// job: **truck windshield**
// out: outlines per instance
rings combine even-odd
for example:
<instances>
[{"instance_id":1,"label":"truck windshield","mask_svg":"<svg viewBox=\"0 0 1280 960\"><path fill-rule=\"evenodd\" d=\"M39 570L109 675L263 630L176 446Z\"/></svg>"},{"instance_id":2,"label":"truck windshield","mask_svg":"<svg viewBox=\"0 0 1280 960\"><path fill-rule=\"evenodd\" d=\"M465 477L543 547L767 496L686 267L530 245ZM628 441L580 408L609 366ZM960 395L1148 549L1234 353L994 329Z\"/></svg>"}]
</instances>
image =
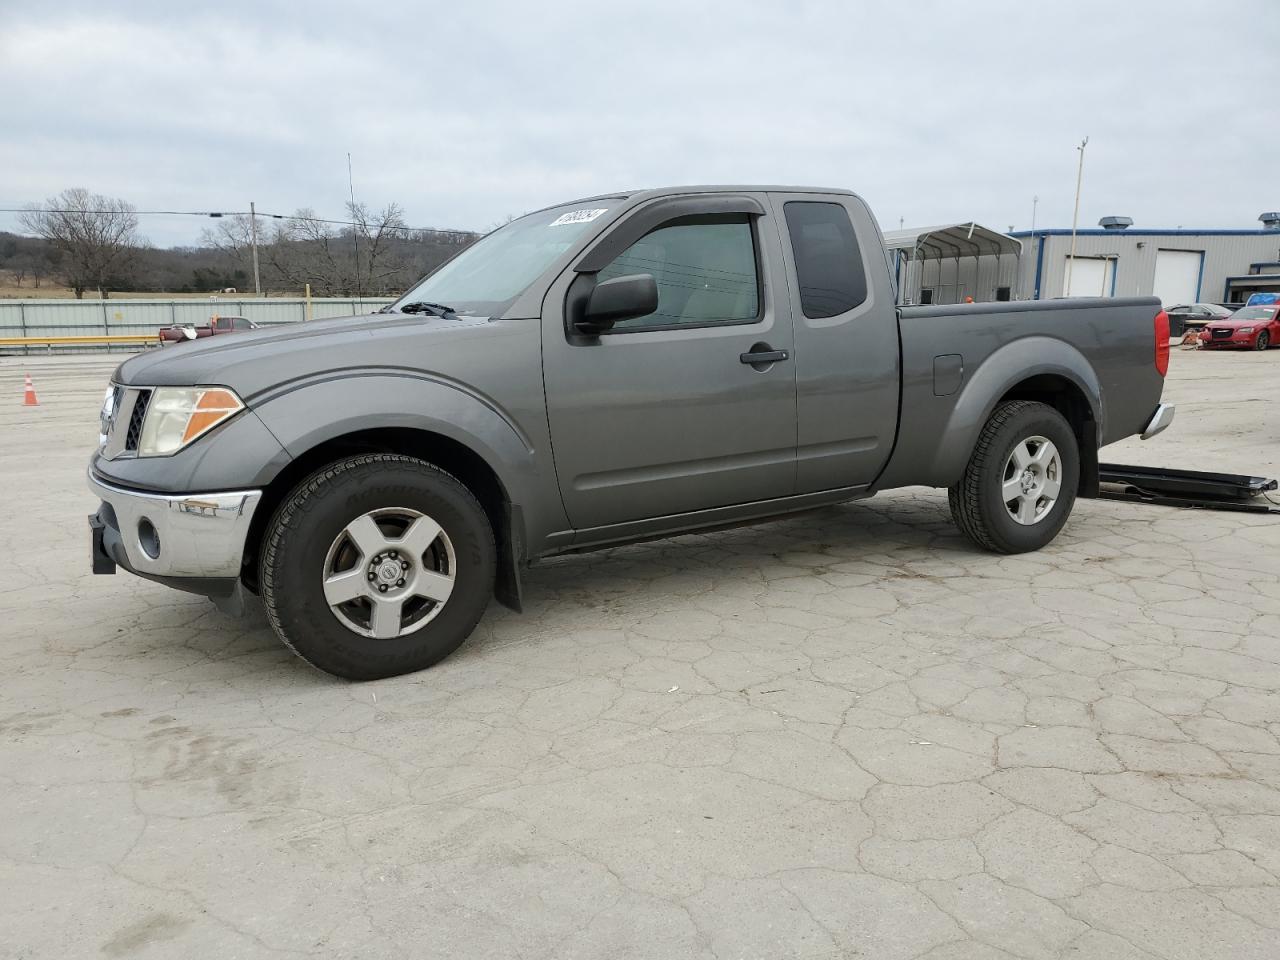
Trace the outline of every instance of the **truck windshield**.
<instances>
[{"instance_id":1,"label":"truck windshield","mask_svg":"<svg viewBox=\"0 0 1280 960\"><path fill-rule=\"evenodd\" d=\"M391 309L398 310L401 306L422 301L448 305L461 316L494 316L500 313L588 229L620 202L617 197L562 206L530 214L506 224L476 242L410 289Z\"/></svg>"}]
</instances>

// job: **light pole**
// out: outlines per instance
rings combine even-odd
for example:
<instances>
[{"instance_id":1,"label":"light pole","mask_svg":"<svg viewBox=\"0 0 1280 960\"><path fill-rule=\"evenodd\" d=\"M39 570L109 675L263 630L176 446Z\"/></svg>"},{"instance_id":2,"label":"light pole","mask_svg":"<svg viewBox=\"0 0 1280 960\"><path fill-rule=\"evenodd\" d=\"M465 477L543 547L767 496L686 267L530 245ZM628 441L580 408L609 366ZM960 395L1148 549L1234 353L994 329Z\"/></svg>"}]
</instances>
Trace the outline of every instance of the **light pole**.
<instances>
[{"instance_id":1,"label":"light pole","mask_svg":"<svg viewBox=\"0 0 1280 960\"><path fill-rule=\"evenodd\" d=\"M1069 297L1071 290L1071 282L1072 272L1076 251L1076 239L1084 154L1088 141L1087 135L1078 146L1079 156L1077 180L1074 207L1069 258L1067 268L1065 289L1063 293Z\"/></svg>"},{"instance_id":2,"label":"light pole","mask_svg":"<svg viewBox=\"0 0 1280 960\"><path fill-rule=\"evenodd\" d=\"M252 262L255 288L255 296L260 298L262 295L260 280L255 203L250 201Z\"/></svg>"},{"instance_id":3,"label":"light pole","mask_svg":"<svg viewBox=\"0 0 1280 960\"><path fill-rule=\"evenodd\" d=\"M1031 233L1034 235L1037 216L1037 208L1039 199L1038 195L1033 195L1033 209L1031 221Z\"/></svg>"}]
</instances>

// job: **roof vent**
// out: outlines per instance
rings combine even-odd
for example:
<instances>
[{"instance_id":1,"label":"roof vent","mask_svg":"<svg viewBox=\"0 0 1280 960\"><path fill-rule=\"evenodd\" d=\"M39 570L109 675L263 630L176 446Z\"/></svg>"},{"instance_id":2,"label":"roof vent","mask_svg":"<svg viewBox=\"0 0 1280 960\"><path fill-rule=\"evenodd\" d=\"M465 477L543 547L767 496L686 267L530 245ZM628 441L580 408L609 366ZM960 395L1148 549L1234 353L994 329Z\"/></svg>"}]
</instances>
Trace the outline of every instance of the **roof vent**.
<instances>
[{"instance_id":1,"label":"roof vent","mask_svg":"<svg viewBox=\"0 0 1280 960\"><path fill-rule=\"evenodd\" d=\"M1124 230L1133 224L1132 218L1120 216L1104 216L1099 221L1099 225L1106 230Z\"/></svg>"},{"instance_id":2,"label":"roof vent","mask_svg":"<svg viewBox=\"0 0 1280 960\"><path fill-rule=\"evenodd\" d=\"M1265 212L1259 215L1258 219L1263 223L1264 229L1269 230L1280 230L1280 212Z\"/></svg>"}]
</instances>

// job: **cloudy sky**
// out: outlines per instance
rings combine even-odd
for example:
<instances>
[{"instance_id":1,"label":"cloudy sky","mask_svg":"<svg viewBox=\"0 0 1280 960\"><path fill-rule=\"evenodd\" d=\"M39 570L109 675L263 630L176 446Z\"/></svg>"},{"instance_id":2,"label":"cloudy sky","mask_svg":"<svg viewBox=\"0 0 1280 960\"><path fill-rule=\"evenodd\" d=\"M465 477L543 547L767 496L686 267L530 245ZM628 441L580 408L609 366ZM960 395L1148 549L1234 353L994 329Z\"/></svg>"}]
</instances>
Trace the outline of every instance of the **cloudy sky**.
<instances>
[{"instance_id":1,"label":"cloudy sky","mask_svg":"<svg viewBox=\"0 0 1280 960\"><path fill-rule=\"evenodd\" d=\"M814 184L853 188L869 199L884 229L973 219L1000 229L1030 226L1033 196L1039 196L1038 226L1070 226L1078 142L1088 135L1081 224L1108 214L1131 215L1139 226L1255 227L1258 212L1280 208L1280 125L1274 105L1280 2L1265 0L1126 2L853 2L486 2L271 3L230 0L214 4L0 0L0 207L19 206L76 185L131 201L140 209L257 209L280 213L311 206L322 216L341 216L351 152L356 198L377 205L398 200L412 225L485 229L509 216L566 199L628 187L707 182ZM158 246L194 241L207 220L147 216L141 230ZM12 215L0 213L0 229L15 229Z\"/></svg>"}]
</instances>

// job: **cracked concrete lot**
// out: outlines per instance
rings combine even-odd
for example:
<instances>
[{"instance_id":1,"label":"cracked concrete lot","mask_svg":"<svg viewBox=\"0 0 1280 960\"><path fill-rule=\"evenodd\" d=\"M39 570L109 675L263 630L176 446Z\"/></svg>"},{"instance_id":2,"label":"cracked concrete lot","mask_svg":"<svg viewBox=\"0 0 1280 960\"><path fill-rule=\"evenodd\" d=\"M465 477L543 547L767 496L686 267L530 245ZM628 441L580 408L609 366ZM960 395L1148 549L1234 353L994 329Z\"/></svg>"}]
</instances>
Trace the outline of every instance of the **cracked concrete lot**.
<instances>
[{"instance_id":1,"label":"cracked concrete lot","mask_svg":"<svg viewBox=\"0 0 1280 960\"><path fill-rule=\"evenodd\" d=\"M943 492L915 489L780 522L554 561L529 572L525 616L492 607L473 639L444 664L418 675L354 686L310 670L275 642L260 613L231 621L202 601L126 575L90 576L85 515L96 507L82 479L110 362L93 358L0 361L0 440L5 498L0 541L0 957L631 958L871 958L875 960L1214 960L1280 957L1280 518L1082 501L1062 536L1043 553L1007 558L977 552L952 529ZM1127 441L1103 454L1109 460L1280 475L1280 355L1175 353L1167 396L1180 405L1172 431L1152 442ZM32 371L42 405L20 407L22 371Z\"/></svg>"}]
</instances>

